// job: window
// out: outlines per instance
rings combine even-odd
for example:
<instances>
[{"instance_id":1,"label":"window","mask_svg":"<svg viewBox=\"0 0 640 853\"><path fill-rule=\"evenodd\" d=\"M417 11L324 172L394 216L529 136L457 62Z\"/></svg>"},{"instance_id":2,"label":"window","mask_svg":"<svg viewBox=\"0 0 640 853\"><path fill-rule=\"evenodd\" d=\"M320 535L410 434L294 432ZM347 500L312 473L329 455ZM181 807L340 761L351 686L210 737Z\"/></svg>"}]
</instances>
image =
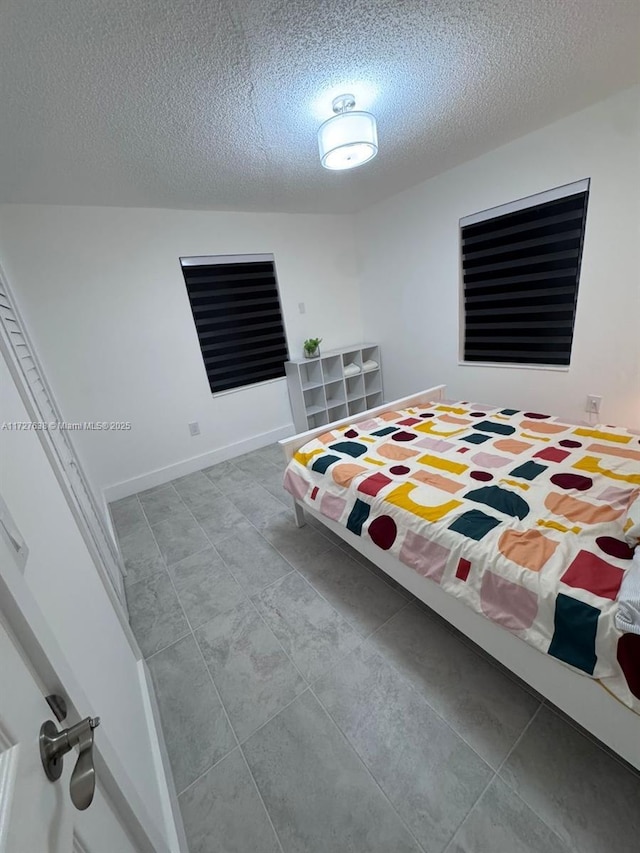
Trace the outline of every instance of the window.
<instances>
[{"instance_id":1,"label":"window","mask_svg":"<svg viewBox=\"0 0 640 853\"><path fill-rule=\"evenodd\" d=\"M181 264L205 367L212 392L221 392L285 376L284 364L288 356L273 255L248 255L181 258Z\"/></svg>"},{"instance_id":2,"label":"window","mask_svg":"<svg viewBox=\"0 0 640 853\"><path fill-rule=\"evenodd\" d=\"M460 221L464 310L464 362L479 362L562 366L570 363L590 179L578 182L465 218Z\"/></svg>"}]
</instances>

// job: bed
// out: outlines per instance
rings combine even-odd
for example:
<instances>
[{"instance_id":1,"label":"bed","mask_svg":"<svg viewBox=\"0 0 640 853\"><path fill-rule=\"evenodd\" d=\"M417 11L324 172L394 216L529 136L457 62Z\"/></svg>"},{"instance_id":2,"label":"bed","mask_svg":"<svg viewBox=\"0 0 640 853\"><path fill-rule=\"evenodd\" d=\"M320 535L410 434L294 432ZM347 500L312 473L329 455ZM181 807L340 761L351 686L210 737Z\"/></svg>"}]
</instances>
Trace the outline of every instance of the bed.
<instances>
[{"instance_id":1,"label":"bed","mask_svg":"<svg viewBox=\"0 0 640 853\"><path fill-rule=\"evenodd\" d=\"M631 564L634 550L625 537L629 509L640 493L640 438L621 428L572 424L543 413L444 401L444 385L405 398L280 442L287 459L284 486L293 495L297 522L303 524L305 509L605 743L640 770L640 635L621 632L614 623L620 586Z\"/></svg>"}]
</instances>

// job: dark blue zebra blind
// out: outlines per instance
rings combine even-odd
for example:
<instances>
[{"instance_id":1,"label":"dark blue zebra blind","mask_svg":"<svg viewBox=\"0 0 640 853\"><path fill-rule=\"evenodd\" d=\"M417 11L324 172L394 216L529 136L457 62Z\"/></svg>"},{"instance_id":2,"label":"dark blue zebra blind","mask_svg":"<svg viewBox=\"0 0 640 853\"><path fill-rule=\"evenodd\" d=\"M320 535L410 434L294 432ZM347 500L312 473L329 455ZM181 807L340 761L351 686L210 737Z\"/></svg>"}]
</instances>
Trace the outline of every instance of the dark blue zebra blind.
<instances>
[{"instance_id":1,"label":"dark blue zebra blind","mask_svg":"<svg viewBox=\"0 0 640 853\"><path fill-rule=\"evenodd\" d=\"M589 179L460 220L463 288L464 292L464 361L479 362L564 366L570 364L589 191Z\"/></svg>"},{"instance_id":2,"label":"dark blue zebra blind","mask_svg":"<svg viewBox=\"0 0 640 853\"><path fill-rule=\"evenodd\" d=\"M273 255L250 255L245 256L232 256L181 258L181 265L204 363L211 390L215 393L285 376L284 362L289 359Z\"/></svg>"}]
</instances>

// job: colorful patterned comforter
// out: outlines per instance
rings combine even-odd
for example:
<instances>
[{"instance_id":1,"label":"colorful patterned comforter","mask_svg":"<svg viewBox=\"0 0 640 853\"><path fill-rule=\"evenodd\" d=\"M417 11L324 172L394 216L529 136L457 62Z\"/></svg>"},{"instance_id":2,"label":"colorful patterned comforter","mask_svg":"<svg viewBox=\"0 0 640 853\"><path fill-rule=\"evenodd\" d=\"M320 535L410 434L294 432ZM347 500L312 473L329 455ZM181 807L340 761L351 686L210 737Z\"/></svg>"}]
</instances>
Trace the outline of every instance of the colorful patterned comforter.
<instances>
[{"instance_id":1,"label":"colorful patterned comforter","mask_svg":"<svg viewBox=\"0 0 640 853\"><path fill-rule=\"evenodd\" d=\"M395 411L323 434L300 449L285 471L285 487L297 499L378 546L494 622L511 631L542 652L600 681L620 700L640 714L640 636L620 633L614 623L617 596L624 573L630 566L634 551L623 537L629 508L640 493L640 437L618 427L575 426L543 414L505 409L487 409L461 402Z\"/></svg>"}]
</instances>

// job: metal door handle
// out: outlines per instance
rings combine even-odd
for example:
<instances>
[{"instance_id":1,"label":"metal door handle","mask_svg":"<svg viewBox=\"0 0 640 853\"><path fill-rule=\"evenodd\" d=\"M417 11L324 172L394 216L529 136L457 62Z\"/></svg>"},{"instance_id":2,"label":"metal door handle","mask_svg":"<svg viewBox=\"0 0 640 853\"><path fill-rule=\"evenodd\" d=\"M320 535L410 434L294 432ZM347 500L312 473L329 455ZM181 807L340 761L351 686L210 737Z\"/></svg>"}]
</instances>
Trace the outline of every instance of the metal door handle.
<instances>
[{"instance_id":1,"label":"metal door handle","mask_svg":"<svg viewBox=\"0 0 640 853\"><path fill-rule=\"evenodd\" d=\"M60 731L51 720L45 722L41 727L39 741L41 759L46 776L52 781L56 781L61 775L63 768L63 757L77 745L80 753L70 780L70 793L73 804L80 810L84 810L91 804L95 790L95 769L93 759L94 730L100 723L100 719L88 717L75 725Z\"/></svg>"}]
</instances>

